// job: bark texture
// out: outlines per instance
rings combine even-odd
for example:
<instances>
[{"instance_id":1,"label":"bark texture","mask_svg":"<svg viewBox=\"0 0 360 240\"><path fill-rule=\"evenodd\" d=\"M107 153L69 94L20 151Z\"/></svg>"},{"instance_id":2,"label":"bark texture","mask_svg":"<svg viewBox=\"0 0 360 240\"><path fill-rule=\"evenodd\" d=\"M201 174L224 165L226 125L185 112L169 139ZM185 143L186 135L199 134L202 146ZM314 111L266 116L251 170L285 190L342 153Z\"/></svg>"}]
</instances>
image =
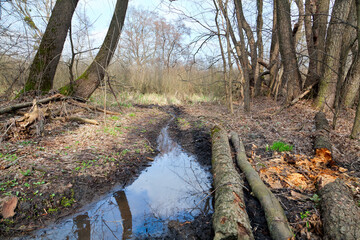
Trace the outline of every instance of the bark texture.
<instances>
[{"instance_id":1,"label":"bark texture","mask_svg":"<svg viewBox=\"0 0 360 240\"><path fill-rule=\"evenodd\" d=\"M284 71L283 75L284 79L284 83L287 83L287 102L290 102L295 97L300 94L301 86L301 77L296 56L295 48L294 39L292 31L291 26L290 5L288 0L276 0L276 4L278 21L278 34L280 46L280 51L282 62L284 67Z\"/></svg>"},{"instance_id":2,"label":"bark texture","mask_svg":"<svg viewBox=\"0 0 360 240\"><path fill-rule=\"evenodd\" d=\"M72 17L78 2L78 0L62 0L56 2L38 50L30 68L29 76L26 82L24 91L35 90L39 90L44 93L48 92L53 86L53 80L62 51L67 34L71 24Z\"/></svg>"},{"instance_id":3,"label":"bark texture","mask_svg":"<svg viewBox=\"0 0 360 240\"><path fill-rule=\"evenodd\" d=\"M212 130L212 162L215 192L215 211L213 217L213 226L215 235L214 240L223 239L254 239L245 206L242 189L243 183L241 178L236 170L231 156L230 147L226 131L216 125Z\"/></svg>"},{"instance_id":4,"label":"bark texture","mask_svg":"<svg viewBox=\"0 0 360 240\"><path fill-rule=\"evenodd\" d=\"M326 54L324 61L325 66L322 75L320 79L319 90L318 95L315 102L315 106L319 108L325 107L328 108L332 108L335 100L335 95L338 77L338 72L340 61L340 57L342 41L345 27L345 23L348 17L352 0L336 0L334 4L330 22L327 33L325 50Z\"/></svg>"},{"instance_id":5,"label":"bark texture","mask_svg":"<svg viewBox=\"0 0 360 240\"><path fill-rule=\"evenodd\" d=\"M316 152L319 149L328 149L331 153L332 147L328 134L329 136L329 133L330 127L325 115L323 112L318 112L315 116L314 120L315 122L316 131L314 137L314 148Z\"/></svg>"},{"instance_id":6,"label":"bark texture","mask_svg":"<svg viewBox=\"0 0 360 240\"><path fill-rule=\"evenodd\" d=\"M324 229L324 239L327 240L355 240L360 239L360 209L355 203L352 196L350 191L340 179L338 179L333 182L326 185L320 190L321 202L321 211Z\"/></svg>"},{"instance_id":7,"label":"bark texture","mask_svg":"<svg viewBox=\"0 0 360 240\"><path fill-rule=\"evenodd\" d=\"M237 134L233 131L231 134L231 140L235 148L237 157L237 163L240 168L245 175L247 180L249 183L254 194L258 199L264 210L268 226L272 239L282 240L286 240L290 239L294 236L291 230L290 226L283 210L278 200L272 192L268 189L259 176L248 161L246 156L245 149Z\"/></svg>"},{"instance_id":8,"label":"bark texture","mask_svg":"<svg viewBox=\"0 0 360 240\"><path fill-rule=\"evenodd\" d=\"M241 17L242 7L242 1L240 0L234 0L235 7L236 11L236 16L238 24L238 29L240 40L239 44L239 48L240 52L239 51L238 55L240 54L239 58L243 69L244 78L245 80L243 90L244 88L244 108L246 112L250 112L250 86L249 65L245 45L245 38L243 32L243 22Z\"/></svg>"},{"instance_id":9,"label":"bark texture","mask_svg":"<svg viewBox=\"0 0 360 240\"><path fill-rule=\"evenodd\" d=\"M360 100L357 107L356 115L355 118L354 123L351 134L351 138L359 138L360 136ZM356 4L357 20L357 25L358 29L357 33L358 37L358 51L357 58L360 58L360 40L359 42L360 32L359 28L360 26L360 0L356 0ZM358 94L360 94L359 91Z\"/></svg>"},{"instance_id":10,"label":"bark texture","mask_svg":"<svg viewBox=\"0 0 360 240\"><path fill-rule=\"evenodd\" d=\"M97 55L94 60L91 64L85 71L75 82L73 86L68 85L60 89L60 92L64 94L69 95L75 96L87 99L91 96L93 92L97 89L104 77L108 66L116 49L124 22L128 4L128 0L117 0L113 16L107 33L103 43Z\"/></svg>"},{"instance_id":11,"label":"bark texture","mask_svg":"<svg viewBox=\"0 0 360 240\"><path fill-rule=\"evenodd\" d=\"M305 83L305 87L309 86L319 81L323 68L323 62L325 50L325 40L327 28L327 20L329 9L330 0L305 0L305 32L307 45L309 56L309 65L307 77Z\"/></svg>"}]
</instances>

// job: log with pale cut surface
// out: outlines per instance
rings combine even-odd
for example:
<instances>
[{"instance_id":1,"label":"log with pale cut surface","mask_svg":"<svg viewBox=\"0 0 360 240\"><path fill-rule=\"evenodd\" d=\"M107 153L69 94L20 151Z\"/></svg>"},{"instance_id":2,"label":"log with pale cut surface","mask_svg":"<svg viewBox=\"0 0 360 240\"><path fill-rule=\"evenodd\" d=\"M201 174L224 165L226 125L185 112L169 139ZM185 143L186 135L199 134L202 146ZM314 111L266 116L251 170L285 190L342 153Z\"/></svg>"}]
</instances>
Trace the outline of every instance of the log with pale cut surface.
<instances>
[{"instance_id":1,"label":"log with pale cut surface","mask_svg":"<svg viewBox=\"0 0 360 240\"><path fill-rule=\"evenodd\" d=\"M218 240L221 239L254 239L246 210L245 204L243 198L243 190L242 192L243 182L238 172L236 171L234 163L231 156L230 147L227 134L225 130L218 126L215 126L212 130L212 163L214 180L215 194L215 209L213 217L214 239Z\"/></svg>"}]
</instances>

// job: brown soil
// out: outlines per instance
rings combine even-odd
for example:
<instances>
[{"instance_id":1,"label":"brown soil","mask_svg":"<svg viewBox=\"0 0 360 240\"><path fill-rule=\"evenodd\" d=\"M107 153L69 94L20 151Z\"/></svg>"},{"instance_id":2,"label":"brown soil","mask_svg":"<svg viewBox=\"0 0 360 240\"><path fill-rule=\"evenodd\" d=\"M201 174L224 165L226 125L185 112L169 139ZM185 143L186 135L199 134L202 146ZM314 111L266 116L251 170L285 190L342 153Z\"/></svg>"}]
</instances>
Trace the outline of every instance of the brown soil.
<instances>
[{"instance_id":1,"label":"brown soil","mask_svg":"<svg viewBox=\"0 0 360 240\"><path fill-rule=\"evenodd\" d=\"M246 114L241 106L235 106L235 113L230 116L225 106L214 104L188 105L177 109L177 119L173 127L173 134L186 150L198 156L204 165L209 166L211 162L211 149L210 128L216 124L220 124L229 131L233 130L237 132L243 141L250 161L259 172L266 172L269 166L280 159L292 158L296 161L306 158L310 159L314 157L313 142L313 136L315 131L314 118L317 111L312 108L309 102L303 101L277 115L272 115L281 107L280 103L275 102L266 98L260 98L253 100L251 114ZM316 189L311 188L305 189L300 186L290 186L282 182L280 186L268 185L279 199L283 207L297 239L321 239L322 233L321 217L319 212L319 202L316 196ZM330 130L330 136L333 146L333 157L337 167L332 171L339 176L350 180L356 203L360 204L360 187L359 183L360 173L360 142L349 138L355 112L348 110L338 121L338 126L336 130ZM264 213L257 199L248 191L244 189L245 199L255 238L260 239L271 239L267 227ZM198 231L191 232L193 228L190 224L171 225L177 239L201 239ZM268 150L274 141L281 141L293 145L293 150L286 154ZM327 117L330 121L332 116L328 112ZM204 220L210 227L212 222ZM265 174L259 175L266 178ZM197 225L197 219L193 224Z\"/></svg>"},{"instance_id":2,"label":"brown soil","mask_svg":"<svg viewBox=\"0 0 360 240\"><path fill-rule=\"evenodd\" d=\"M10 139L0 145L0 167L8 166L11 162L16 162L10 167L0 171L2 198L11 195L19 197L19 204L15 210L16 214L13 218L0 220L0 236L11 236L18 234L24 234L73 213L82 206L108 191L115 185L128 185L144 169L156 154L156 139L161 129L171 117L170 112L176 116L170 127L170 133L186 151L195 155L203 166L211 170L211 149L210 128L215 124L220 124L228 130L235 130L243 140L248 156L255 168L259 171L275 159L281 158L284 154L268 150L266 146L271 146L273 142L281 140L294 146L290 156L301 155L310 158L314 156L313 148L314 118L315 112L307 102L301 102L277 115L271 115L280 108L280 104L265 98L254 99L251 114L246 114L241 106L235 106L235 113L231 116L223 105L212 103L176 107L136 106L122 109L121 116L111 116L96 112L88 112L84 113L87 118L96 119L101 122L99 126L56 121L46 125L44 135L16 141ZM322 232L318 202L313 198L316 191L283 186L271 189L280 200L293 229L298 239L320 239ZM345 169L348 176L360 178L360 146L359 141L348 139L354 112L348 111L338 121L338 128L330 133L333 146L333 156L337 165ZM173 221L169 224L169 234L163 239L212 239L211 216L200 216L192 222L181 223ZM256 239L270 239L264 215L258 202L249 191L245 191L247 207ZM9 114L0 116L0 124L7 121L14 115ZM354 194L359 194L359 187Z\"/></svg>"}]
</instances>

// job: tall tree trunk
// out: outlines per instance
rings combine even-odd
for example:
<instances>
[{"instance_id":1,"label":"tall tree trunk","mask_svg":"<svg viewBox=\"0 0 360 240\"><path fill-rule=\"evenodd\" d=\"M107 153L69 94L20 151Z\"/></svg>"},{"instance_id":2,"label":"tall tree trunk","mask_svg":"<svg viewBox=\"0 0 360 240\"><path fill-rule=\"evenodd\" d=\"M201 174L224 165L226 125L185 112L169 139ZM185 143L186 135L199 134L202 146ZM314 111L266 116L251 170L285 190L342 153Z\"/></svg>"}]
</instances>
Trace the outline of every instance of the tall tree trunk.
<instances>
[{"instance_id":1,"label":"tall tree trunk","mask_svg":"<svg viewBox=\"0 0 360 240\"><path fill-rule=\"evenodd\" d=\"M257 26L256 30L257 34L257 40L256 45L258 52L258 57L259 59L263 59L264 53L262 36L263 22L263 1L261 0L257 0ZM258 76L256 80L255 78L255 86L254 95L257 96L261 93L262 76ZM263 68L259 65L259 69L258 72L261 73L263 72Z\"/></svg>"},{"instance_id":2,"label":"tall tree trunk","mask_svg":"<svg viewBox=\"0 0 360 240\"><path fill-rule=\"evenodd\" d=\"M293 99L300 94L301 88L301 77L296 56L295 48L294 39L292 32L291 26L290 5L288 0L276 0L277 13L278 19L278 34L279 38L280 48L281 57L284 68L284 73L283 75L284 79L284 83L287 83L287 94L286 101L289 102Z\"/></svg>"},{"instance_id":3,"label":"tall tree trunk","mask_svg":"<svg viewBox=\"0 0 360 240\"><path fill-rule=\"evenodd\" d=\"M294 26L293 31L295 48L296 50L298 43L303 35L302 28L304 24L305 13L304 8L304 4L302 0L295 0L296 6L297 4L299 14L298 21Z\"/></svg>"},{"instance_id":4,"label":"tall tree trunk","mask_svg":"<svg viewBox=\"0 0 360 240\"><path fill-rule=\"evenodd\" d=\"M75 82L73 86L68 85L60 89L61 92L65 94L84 98L86 99L90 97L100 84L104 77L108 66L117 47L121 32L124 22L128 4L128 0L117 0L113 16L107 33L103 43L97 55L94 60L91 64L85 71Z\"/></svg>"},{"instance_id":5,"label":"tall tree trunk","mask_svg":"<svg viewBox=\"0 0 360 240\"><path fill-rule=\"evenodd\" d=\"M221 56L223 63L223 69L224 85L226 96L227 103L228 107L230 107L229 98L229 91L227 79L227 64L223 46L222 42L220 29L218 19L219 14L219 10L215 0L213 0L214 5L216 9L215 22L217 30L217 36L218 38L221 55ZM222 4L220 7L221 8L224 13L226 9L225 7L224 9ZM226 19L227 19L226 15L225 18ZM228 33L225 34L228 35ZM230 108L229 109L231 112Z\"/></svg>"},{"instance_id":6,"label":"tall tree trunk","mask_svg":"<svg viewBox=\"0 0 360 240\"><path fill-rule=\"evenodd\" d=\"M249 73L251 77L250 82L254 84L254 95L258 95L255 92L259 93L259 89L255 90L256 86L256 81L258 80L259 72L259 66L257 54L257 48L256 43L253 32L250 25L249 24L246 20L244 14L243 15L242 1L236 1L239 3L235 5L238 22L240 19L242 27L242 28L245 32L248 42L247 42L250 48L251 65L251 69L249 69Z\"/></svg>"},{"instance_id":7,"label":"tall tree trunk","mask_svg":"<svg viewBox=\"0 0 360 240\"><path fill-rule=\"evenodd\" d=\"M278 73L280 67L279 60L279 43L277 27L278 23L276 8L276 1L274 1L273 12L273 18L272 35L270 51L269 72L270 70L270 90L269 95L274 93L275 91L276 82Z\"/></svg>"},{"instance_id":8,"label":"tall tree trunk","mask_svg":"<svg viewBox=\"0 0 360 240\"><path fill-rule=\"evenodd\" d=\"M240 0L234 0L238 25L238 30L240 38L240 41L239 46L241 55L240 57L244 75L245 82L244 87L244 108L246 112L250 112L250 80L248 62L247 55L245 47L245 41L243 31L243 24L241 16L242 8L242 1Z\"/></svg>"},{"instance_id":9,"label":"tall tree trunk","mask_svg":"<svg viewBox=\"0 0 360 240\"><path fill-rule=\"evenodd\" d=\"M356 67L360 67L355 65L357 57L357 53L349 69L347 74L345 73L346 69L346 65L349 53L355 42L357 38L357 31L353 26L357 24L355 0L353 0L352 5L347 21L348 24L345 27L343 36L341 49L339 66L338 73L338 77L334 105L334 110L335 108L332 126L334 130L337 123L337 119L339 112L342 107L342 103L344 102L344 95L345 90L348 86L348 81L352 82L352 73L359 74L359 72ZM346 74L346 78L344 77Z\"/></svg>"},{"instance_id":10,"label":"tall tree trunk","mask_svg":"<svg viewBox=\"0 0 360 240\"><path fill-rule=\"evenodd\" d=\"M78 0L62 0L56 2L44 34L41 40L41 43L30 68L29 76L25 84L24 91L35 90L39 90L43 93L48 92L53 86L53 80L62 51L67 34L71 24L71 20L78 2Z\"/></svg>"},{"instance_id":11,"label":"tall tree trunk","mask_svg":"<svg viewBox=\"0 0 360 240\"><path fill-rule=\"evenodd\" d=\"M323 68L324 55L325 51L325 41L327 26L327 21L329 9L330 0L305 0L305 31L308 51L309 59L309 66L306 80L305 81L305 88L319 81ZM313 89L317 90L317 87ZM313 21L310 19L313 18Z\"/></svg>"},{"instance_id":12,"label":"tall tree trunk","mask_svg":"<svg viewBox=\"0 0 360 240\"><path fill-rule=\"evenodd\" d=\"M340 96L338 97L342 105L346 107L352 107L352 106L359 91L360 85L360 57L358 53L359 49L356 53L343 85L341 81L342 87ZM345 65L348 54L350 50L357 38L357 33L356 29L352 25L357 25L357 17L355 1L354 1L349 14L348 21L349 25L346 25L346 30L345 30L341 53L341 60L343 65ZM346 67L342 67L340 73L344 74L345 68Z\"/></svg>"},{"instance_id":13,"label":"tall tree trunk","mask_svg":"<svg viewBox=\"0 0 360 240\"><path fill-rule=\"evenodd\" d=\"M360 100L357 107L356 115L355 118L354 123L350 137L353 138L359 138L360 136ZM358 44L358 54L357 59L359 59L360 49L360 40L359 42L360 36L360 29L359 31L360 25L360 0L356 0L357 21L357 26ZM358 94L360 94L359 92L358 90Z\"/></svg>"},{"instance_id":14,"label":"tall tree trunk","mask_svg":"<svg viewBox=\"0 0 360 240\"><path fill-rule=\"evenodd\" d=\"M229 33L230 31L230 22L228 18L226 21L226 36L225 34L227 45L227 53L229 69L228 76L228 105L230 113L233 114L234 112L233 106L232 83L232 69L231 50L231 46ZM226 3L227 5L227 0ZM227 9L226 10L227 12Z\"/></svg>"},{"instance_id":15,"label":"tall tree trunk","mask_svg":"<svg viewBox=\"0 0 360 240\"><path fill-rule=\"evenodd\" d=\"M341 47L345 26L344 22L347 20L350 10L352 0L335 0L333 8L332 14L327 33L325 50L326 54L324 62L325 66L320 80L319 89L318 95L315 101L315 106L319 108L325 107L332 108L335 100L335 96L336 88L338 77L338 72L340 61L340 57Z\"/></svg>"}]
</instances>

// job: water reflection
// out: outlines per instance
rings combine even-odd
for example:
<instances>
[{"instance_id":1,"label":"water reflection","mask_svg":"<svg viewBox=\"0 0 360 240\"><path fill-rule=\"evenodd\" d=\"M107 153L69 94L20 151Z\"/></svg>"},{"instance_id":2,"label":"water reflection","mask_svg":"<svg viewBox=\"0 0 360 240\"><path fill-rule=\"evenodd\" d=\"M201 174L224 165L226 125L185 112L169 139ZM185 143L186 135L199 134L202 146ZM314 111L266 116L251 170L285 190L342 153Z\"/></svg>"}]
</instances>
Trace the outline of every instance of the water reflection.
<instances>
[{"instance_id":1,"label":"water reflection","mask_svg":"<svg viewBox=\"0 0 360 240\"><path fill-rule=\"evenodd\" d=\"M129 186L124 189L112 193L100 201L89 206L86 211L51 228L39 232L32 238L41 239L82 239L136 239L150 237L159 236L167 231L167 223L171 220L178 220L182 221L189 220L202 213L206 214L210 211L212 211L210 201L207 197L211 185L210 174L205 171L199 164L194 157L184 153L180 146L170 139L166 128L164 128L158 138L158 145L161 153L156 157L152 165L142 172L138 178Z\"/></svg>"},{"instance_id":2,"label":"water reflection","mask_svg":"<svg viewBox=\"0 0 360 240\"><path fill-rule=\"evenodd\" d=\"M75 234L76 234L78 240L84 240L91 239L91 230L90 221L88 216L87 213L85 214L76 216L73 221L74 222L74 226L76 226Z\"/></svg>"},{"instance_id":3,"label":"water reflection","mask_svg":"<svg viewBox=\"0 0 360 240\"><path fill-rule=\"evenodd\" d=\"M115 199L119 208L123 224L123 230L122 239L129 239L132 235L132 216L129 205L126 195L124 191L117 191L119 192L115 192L113 196Z\"/></svg>"}]
</instances>

